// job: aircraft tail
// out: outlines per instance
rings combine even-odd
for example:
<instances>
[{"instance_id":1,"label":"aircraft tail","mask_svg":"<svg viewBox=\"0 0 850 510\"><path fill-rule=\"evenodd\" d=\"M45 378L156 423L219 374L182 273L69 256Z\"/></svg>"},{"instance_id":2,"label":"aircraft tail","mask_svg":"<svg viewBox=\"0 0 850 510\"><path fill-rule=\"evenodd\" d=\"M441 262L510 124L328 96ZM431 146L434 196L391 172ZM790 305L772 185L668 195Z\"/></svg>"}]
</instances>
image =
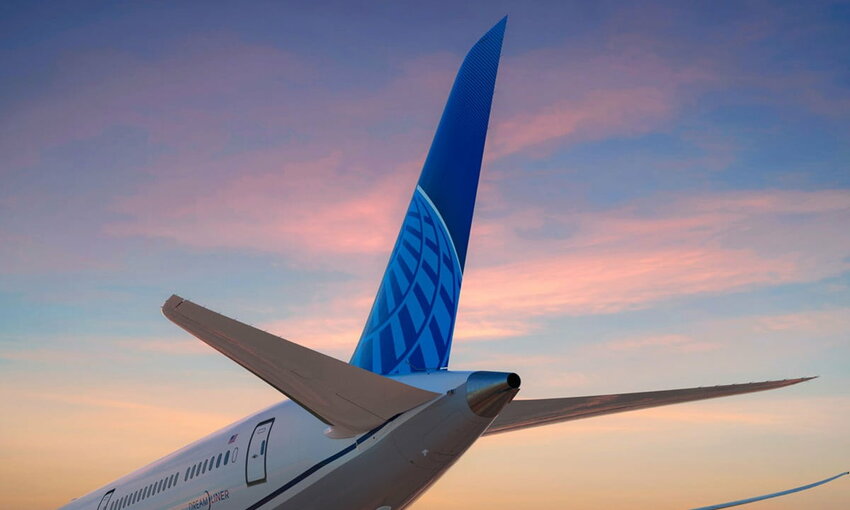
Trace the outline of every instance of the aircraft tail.
<instances>
[{"instance_id":1,"label":"aircraft tail","mask_svg":"<svg viewBox=\"0 0 850 510\"><path fill-rule=\"evenodd\" d=\"M350 363L382 375L441 369L447 366L449 357L485 140L506 21L504 17L473 46L460 67L371 311L360 340Z\"/></svg>"},{"instance_id":2,"label":"aircraft tail","mask_svg":"<svg viewBox=\"0 0 850 510\"><path fill-rule=\"evenodd\" d=\"M236 362L265 381L325 423L331 426L330 437L349 437L376 428L399 414L431 400L440 395L392 380L348 364L217 313L175 295L170 297L163 305L162 312L168 319Z\"/></svg>"}]
</instances>

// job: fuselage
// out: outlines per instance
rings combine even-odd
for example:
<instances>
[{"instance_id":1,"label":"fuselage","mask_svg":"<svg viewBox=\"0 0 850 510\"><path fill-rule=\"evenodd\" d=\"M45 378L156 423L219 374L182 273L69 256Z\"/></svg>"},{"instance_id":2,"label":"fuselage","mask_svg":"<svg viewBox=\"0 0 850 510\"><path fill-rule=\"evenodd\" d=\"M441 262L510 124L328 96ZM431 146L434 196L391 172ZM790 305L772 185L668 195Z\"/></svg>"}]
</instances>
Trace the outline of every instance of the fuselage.
<instances>
[{"instance_id":1,"label":"fuselage","mask_svg":"<svg viewBox=\"0 0 850 510\"><path fill-rule=\"evenodd\" d=\"M399 415L371 431L354 437L335 439L326 434L328 426L292 401L284 401L247 417L62 507L67 510L175 509L188 510L215 509L353 509L404 508L439 477L484 431L494 418L480 415L471 409L466 387L470 372L439 372L394 377L405 383L439 393L435 400Z\"/></svg>"}]
</instances>

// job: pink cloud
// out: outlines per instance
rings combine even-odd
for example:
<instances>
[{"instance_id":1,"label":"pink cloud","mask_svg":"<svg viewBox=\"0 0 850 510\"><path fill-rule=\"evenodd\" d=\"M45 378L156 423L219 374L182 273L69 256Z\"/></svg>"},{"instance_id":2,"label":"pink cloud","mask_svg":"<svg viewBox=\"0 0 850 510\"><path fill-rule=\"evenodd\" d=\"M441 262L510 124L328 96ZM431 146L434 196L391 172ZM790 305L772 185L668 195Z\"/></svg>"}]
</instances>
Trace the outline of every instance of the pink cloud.
<instances>
[{"instance_id":1,"label":"pink cloud","mask_svg":"<svg viewBox=\"0 0 850 510\"><path fill-rule=\"evenodd\" d=\"M674 109L670 98L666 97L663 91L648 87L635 89L590 91L581 100L564 100L546 106L539 111L519 114L513 117L496 122L493 129L493 138L488 147L487 158L492 160L570 136L578 135L584 138L600 138L610 134L633 135L646 132L654 128L663 119L668 119Z\"/></svg>"},{"instance_id":2,"label":"pink cloud","mask_svg":"<svg viewBox=\"0 0 850 510\"><path fill-rule=\"evenodd\" d=\"M649 303L676 296L738 289L757 284L773 284L794 280L796 269L791 260L765 260L743 251L692 248L622 250L618 253L563 254L472 270L466 275L469 289L464 291L463 308L491 310L494 314L523 311L533 315L560 313L580 314L587 313L607 313L645 306Z\"/></svg>"},{"instance_id":3,"label":"pink cloud","mask_svg":"<svg viewBox=\"0 0 850 510\"><path fill-rule=\"evenodd\" d=\"M665 300L701 294L713 294L787 283L818 280L847 270L850 241L844 235L850 194L838 191L806 192L763 191L702 194L666 199L645 199L619 208L570 216L560 213L546 214L536 209L520 210L474 227L472 257L465 279L456 331L459 343L523 336L537 329L543 317L607 313L650 307ZM291 228L284 238L264 234L262 229L250 234L251 238L236 238L233 245L263 239L266 249L283 249L285 241L294 243L289 256L322 258L329 267L337 265L365 279L326 289L328 298L309 308L291 311L292 318L267 325L284 337L346 357L359 336L373 296L377 272L383 264L397 226L384 217L399 217L402 203L386 209L365 206L361 225L344 228L371 238L375 243L335 242L333 216L318 215L311 225L321 230L312 240L310 229L297 230L281 212L266 212L265 228ZM627 341L620 349L651 347L704 352L718 347L710 340L662 342L664 336L653 339ZM546 237L536 240L520 237L519 232L540 227L545 219L574 234L567 237ZM259 222L264 201L249 201L248 211L255 211ZM202 237L193 242L204 245L208 233L196 228ZM239 218L240 205L234 203L232 215ZM343 207L358 211L357 201ZM785 222L786 215L794 215L799 221ZM323 218L330 218L328 224L316 227Z\"/></svg>"},{"instance_id":4,"label":"pink cloud","mask_svg":"<svg viewBox=\"0 0 850 510\"><path fill-rule=\"evenodd\" d=\"M823 279L849 269L850 241L843 232L850 215L850 193L843 191L762 191L701 194L671 198L652 197L612 210L578 214L546 213L536 209L503 215L475 228L472 264L466 275L458 330L475 337L475 324L489 325L481 331L501 323L520 333L534 329L535 317L570 314L607 313L647 307L664 300L689 295L727 292L762 286ZM547 220L574 234L566 238L544 237L534 242L517 233L537 229ZM796 221L785 221L791 215Z\"/></svg>"}]
</instances>

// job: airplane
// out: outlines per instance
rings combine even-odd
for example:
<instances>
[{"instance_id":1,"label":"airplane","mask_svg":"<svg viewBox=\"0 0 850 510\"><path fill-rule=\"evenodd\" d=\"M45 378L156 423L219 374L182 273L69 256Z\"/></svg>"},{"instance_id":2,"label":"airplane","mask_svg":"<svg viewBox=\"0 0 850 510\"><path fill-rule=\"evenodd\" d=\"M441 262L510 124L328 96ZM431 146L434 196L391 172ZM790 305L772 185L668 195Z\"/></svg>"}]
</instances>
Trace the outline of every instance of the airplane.
<instances>
[{"instance_id":1,"label":"airplane","mask_svg":"<svg viewBox=\"0 0 850 510\"><path fill-rule=\"evenodd\" d=\"M230 510L399 510L409 506L443 475L480 437L595 416L785 387L813 379L809 377L742 384L619 394L528 400L515 399L521 384L520 376L513 372L447 370L492 99L507 17L491 28L469 51L457 74L366 324L348 364L215 312L173 294L162 306L164 316L257 376L289 398L245 418L63 506L65 510Z\"/></svg>"}]
</instances>

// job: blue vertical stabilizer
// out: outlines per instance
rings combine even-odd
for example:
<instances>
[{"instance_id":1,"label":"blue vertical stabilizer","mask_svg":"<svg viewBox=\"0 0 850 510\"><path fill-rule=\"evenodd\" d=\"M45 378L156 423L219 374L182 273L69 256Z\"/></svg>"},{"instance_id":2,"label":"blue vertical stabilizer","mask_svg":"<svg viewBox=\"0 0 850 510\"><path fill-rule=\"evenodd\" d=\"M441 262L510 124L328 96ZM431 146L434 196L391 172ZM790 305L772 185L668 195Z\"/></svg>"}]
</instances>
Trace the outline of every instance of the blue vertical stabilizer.
<instances>
[{"instance_id":1,"label":"blue vertical stabilizer","mask_svg":"<svg viewBox=\"0 0 850 510\"><path fill-rule=\"evenodd\" d=\"M443 368L448 364L478 182L492 99L506 21L505 17L477 42L466 56L457 75L377 295L359 343L351 360L352 364L380 374L394 374Z\"/></svg>"}]
</instances>

